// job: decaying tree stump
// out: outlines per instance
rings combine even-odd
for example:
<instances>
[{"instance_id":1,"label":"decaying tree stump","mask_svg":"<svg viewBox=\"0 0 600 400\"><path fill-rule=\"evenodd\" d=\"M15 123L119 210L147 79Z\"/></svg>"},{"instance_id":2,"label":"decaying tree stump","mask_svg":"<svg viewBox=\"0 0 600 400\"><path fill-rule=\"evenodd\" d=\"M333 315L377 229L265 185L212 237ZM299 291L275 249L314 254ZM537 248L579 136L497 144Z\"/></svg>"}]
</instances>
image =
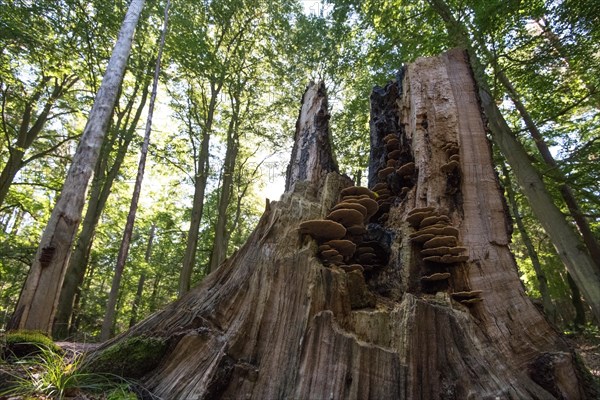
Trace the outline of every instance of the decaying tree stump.
<instances>
[{"instance_id":1,"label":"decaying tree stump","mask_svg":"<svg viewBox=\"0 0 600 400\"><path fill-rule=\"evenodd\" d=\"M372 93L370 188L377 193L352 188L349 179L338 174L328 146L328 134L324 87L318 84L308 87L297 129L294 151L286 185L288 189L279 202L271 202L245 246L184 297L103 346L113 348L136 336L162 338L167 346L155 363L140 372L142 385L164 399L223 398L284 399L580 399L594 396L572 351L527 298L518 277L516 266L508 247L509 238L506 209L492 165L491 153L470 69L462 51L453 51L436 58L422 58L404 68L402 78ZM89 361L98 364L97 353Z\"/></svg>"}]
</instances>

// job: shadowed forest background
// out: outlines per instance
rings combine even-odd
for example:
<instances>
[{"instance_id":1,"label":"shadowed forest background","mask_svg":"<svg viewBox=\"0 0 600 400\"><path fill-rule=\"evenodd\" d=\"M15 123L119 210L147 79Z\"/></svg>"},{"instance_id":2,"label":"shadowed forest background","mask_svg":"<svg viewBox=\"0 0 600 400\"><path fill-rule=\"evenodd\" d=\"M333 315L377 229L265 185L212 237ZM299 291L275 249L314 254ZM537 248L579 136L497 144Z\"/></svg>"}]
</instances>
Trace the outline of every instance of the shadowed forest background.
<instances>
[{"instance_id":1,"label":"shadowed forest background","mask_svg":"<svg viewBox=\"0 0 600 400\"><path fill-rule=\"evenodd\" d=\"M116 301L116 316L110 326L110 336L123 331L193 287L245 242L264 209L265 197L276 200L281 193L301 96L310 81L324 80L328 89L333 150L341 171L365 187L369 150L369 96L374 82L382 85L395 77L400 67L416 58L438 54L467 40L482 64L493 97L557 205L581 236L581 244L597 263L600 211L600 118L600 3L590 0L536 1L353 1L223 0L205 1L177 0L171 6L146 169L130 247ZM0 328L7 326L78 144L128 6L126 1L16 0L0 4ZM99 338L133 190L166 2L147 1L137 26L123 84L87 191L87 200L72 253L54 324L55 338L92 342ZM518 185L513 170L494 145L495 166L505 193L514 229L512 246L522 281L529 295L560 330L597 332L597 322Z\"/></svg>"}]
</instances>

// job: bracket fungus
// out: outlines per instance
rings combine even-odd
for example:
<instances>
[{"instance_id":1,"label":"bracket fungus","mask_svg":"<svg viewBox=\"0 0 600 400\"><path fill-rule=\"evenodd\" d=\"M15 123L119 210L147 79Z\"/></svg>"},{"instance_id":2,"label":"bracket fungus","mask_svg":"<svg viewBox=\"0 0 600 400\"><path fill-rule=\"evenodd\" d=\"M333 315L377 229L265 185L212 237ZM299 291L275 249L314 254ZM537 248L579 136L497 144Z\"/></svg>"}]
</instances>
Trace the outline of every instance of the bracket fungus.
<instances>
[{"instance_id":1,"label":"bracket fungus","mask_svg":"<svg viewBox=\"0 0 600 400\"><path fill-rule=\"evenodd\" d=\"M460 165L459 161L455 160L452 160L447 163L441 166L441 171L444 173L448 173L446 174L453 172L453 171L458 169Z\"/></svg>"},{"instance_id":2,"label":"bracket fungus","mask_svg":"<svg viewBox=\"0 0 600 400\"><path fill-rule=\"evenodd\" d=\"M359 203L341 202L334 206L331 211L334 211L342 209L352 209L360 212L363 214L363 218L367 216L367 211L366 207Z\"/></svg>"},{"instance_id":3,"label":"bracket fungus","mask_svg":"<svg viewBox=\"0 0 600 400\"><path fill-rule=\"evenodd\" d=\"M482 290L475 290L471 291L463 291L451 293L452 297L458 300L476 298L476 297L480 297L483 292Z\"/></svg>"},{"instance_id":4,"label":"bracket fungus","mask_svg":"<svg viewBox=\"0 0 600 400\"><path fill-rule=\"evenodd\" d=\"M383 141L387 143L388 142L393 139L397 139L398 138L397 134L393 133L389 133L391 134L387 134L383 139Z\"/></svg>"},{"instance_id":5,"label":"bracket fungus","mask_svg":"<svg viewBox=\"0 0 600 400\"><path fill-rule=\"evenodd\" d=\"M446 280L450 278L451 274L447 272L443 273L435 273L431 275L421 277L421 280L425 282L430 282Z\"/></svg>"},{"instance_id":6,"label":"bracket fungus","mask_svg":"<svg viewBox=\"0 0 600 400\"><path fill-rule=\"evenodd\" d=\"M400 150L392 150L388 155L388 159L392 159L395 160L399 159L402 153L402 151Z\"/></svg>"},{"instance_id":7,"label":"bracket fungus","mask_svg":"<svg viewBox=\"0 0 600 400\"><path fill-rule=\"evenodd\" d=\"M427 241L423 244L424 249L431 248L446 246L449 247L453 247L457 246L457 238L453 236L437 236Z\"/></svg>"},{"instance_id":8,"label":"bracket fungus","mask_svg":"<svg viewBox=\"0 0 600 400\"><path fill-rule=\"evenodd\" d=\"M393 167L387 167L383 169L381 169L378 173L378 178L383 179L384 179L389 175L395 171L395 168Z\"/></svg>"},{"instance_id":9,"label":"bracket fungus","mask_svg":"<svg viewBox=\"0 0 600 400\"><path fill-rule=\"evenodd\" d=\"M409 162L399 167L396 171L398 175L403 176L411 175L414 173L415 169L415 163L413 162Z\"/></svg>"},{"instance_id":10,"label":"bracket fungus","mask_svg":"<svg viewBox=\"0 0 600 400\"><path fill-rule=\"evenodd\" d=\"M367 209L367 213L366 218L367 220L376 213L379 207L378 203L374 200L369 198L365 198L361 199L355 199L347 202L362 204Z\"/></svg>"},{"instance_id":11,"label":"bracket fungus","mask_svg":"<svg viewBox=\"0 0 600 400\"><path fill-rule=\"evenodd\" d=\"M332 240L325 243L325 244L330 246L331 248L336 250L340 254L345 257L349 257L353 255L356 249L356 244L349 240L340 239L336 240Z\"/></svg>"},{"instance_id":12,"label":"bracket fungus","mask_svg":"<svg viewBox=\"0 0 600 400\"><path fill-rule=\"evenodd\" d=\"M387 183L379 182L381 183L377 183L372 189L372 191L377 192L378 192L383 189L388 189L388 187Z\"/></svg>"},{"instance_id":13,"label":"bracket fungus","mask_svg":"<svg viewBox=\"0 0 600 400\"><path fill-rule=\"evenodd\" d=\"M318 240L330 240L343 238L346 234L346 229L343 225L331 220L309 220L301 223L299 227L299 231L304 234L307 234Z\"/></svg>"},{"instance_id":14,"label":"bracket fungus","mask_svg":"<svg viewBox=\"0 0 600 400\"><path fill-rule=\"evenodd\" d=\"M450 224L450 220L448 216L444 215L437 215L437 213L434 214L436 215L432 215L424 218L420 221L420 227L423 228L432 225L440 223L446 224Z\"/></svg>"},{"instance_id":15,"label":"bracket fungus","mask_svg":"<svg viewBox=\"0 0 600 400\"><path fill-rule=\"evenodd\" d=\"M341 190L340 194L342 197L350 195L354 195L361 196L365 195L373 199L377 198L376 197L376 194L368 188L360 186L351 186Z\"/></svg>"},{"instance_id":16,"label":"bracket fungus","mask_svg":"<svg viewBox=\"0 0 600 400\"><path fill-rule=\"evenodd\" d=\"M365 216L359 211L352 209L339 209L329 213L325 219L330 220L337 222L341 224L347 228L348 227L362 224Z\"/></svg>"}]
</instances>

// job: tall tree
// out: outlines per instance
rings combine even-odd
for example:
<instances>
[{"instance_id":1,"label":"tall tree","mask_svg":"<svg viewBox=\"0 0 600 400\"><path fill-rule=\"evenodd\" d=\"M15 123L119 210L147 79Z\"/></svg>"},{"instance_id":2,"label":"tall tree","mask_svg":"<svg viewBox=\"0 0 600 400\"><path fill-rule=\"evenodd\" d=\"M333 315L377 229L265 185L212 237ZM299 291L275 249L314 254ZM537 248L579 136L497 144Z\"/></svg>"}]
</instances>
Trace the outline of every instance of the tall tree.
<instances>
[{"instance_id":1,"label":"tall tree","mask_svg":"<svg viewBox=\"0 0 600 400\"><path fill-rule=\"evenodd\" d=\"M154 74L152 90L150 98L144 138L141 149L139 164L128 214L122 240L120 245L105 315L100 336L101 340L106 340L110 337L115 318L116 306L117 300L119 293L123 271L126 263L132 236L145 169L148 150L152 128L152 120L157 94L161 68L161 61L165 43L166 34L168 27L168 23L170 0L167 0L165 5L163 25L159 41Z\"/></svg>"},{"instance_id":2,"label":"tall tree","mask_svg":"<svg viewBox=\"0 0 600 400\"><path fill-rule=\"evenodd\" d=\"M136 26L144 4L144 0L132 0L124 20L105 74L78 146L61 192L42 237L40 244L9 325L10 329L36 329L50 333L61 287L67 267L73 241L80 219L85 200L86 189L111 118L120 85L122 81Z\"/></svg>"}]
</instances>

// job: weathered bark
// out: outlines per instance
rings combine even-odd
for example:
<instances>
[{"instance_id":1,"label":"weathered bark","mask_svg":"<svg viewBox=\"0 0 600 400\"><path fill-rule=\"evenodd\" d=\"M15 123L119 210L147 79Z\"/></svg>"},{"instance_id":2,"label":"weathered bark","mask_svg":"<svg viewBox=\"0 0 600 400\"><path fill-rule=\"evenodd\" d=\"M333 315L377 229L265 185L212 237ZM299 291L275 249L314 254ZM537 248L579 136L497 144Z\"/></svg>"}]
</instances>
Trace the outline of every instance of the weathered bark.
<instances>
[{"instance_id":1,"label":"weathered bark","mask_svg":"<svg viewBox=\"0 0 600 400\"><path fill-rule=\"evenodd\" d=\"M152 90L150 98L144 137L140 153L140 158L130 205L130 209L127 218L122 240L120 244L116 262L115 270L106 308L106 312L102 326L100 336L101 340L107 340L112 334L114 323L116 319L116 309L117 301L120 291L121 279L127 259L135 222L140 194L145 171L146 162L152 128L152 122L161 68L161 62L168 26L170 0L167 0L165 7L163 24L158 46L158 50L154 73Z\"/></svg>"},{"instance_id":2,"label":"weathered bark","mask_svg":"<svg viewBox=\"0 0 600 400\"><path fill-rule=\"evenodd\" d=\"M57 201L41 239L40 244L9 325L9 329L21 329L40 330L51 334L53 320L64 276L67 268L73 242L81 217L87 186L90 178L115 105L118 90L121 85L135 30L144 4L144 0L132 0L124 20L100 88L90 112L89 118L63 186L61 194Z\"/></svg>"},{"instance_id":3,"label":"weathered bark","mask_svg":"<svg viewBox=\"0 0 600 400\"><path fill-rule=\"evenodd\" d=\"M435 58L420 59L406 68L404 78L372 94L372 145L380 148L381 157L371 159L372 188L378 193L379 211L371 217L366 234L346 235L360 247L349 261L363 259L362 266L327 266L318 256L317 242L297 229L303 221L325 218L351 182L337 173L329 148L326 112L309 104L324 104L322 86L311 86L305 94L300 121L311 121L308 128L298 122L286 192L279 202L271 202L247 243L218 269L184 297L103 346L117 345L136 335L162 338L168 343L160 361L138 371L143 384L155 394L172 399L197 398L267 398L434 399L499 398L526 399L585 398L588 393L579 376L572 352L523 292L509 245L506 210L495 174L471 72L461 51ZM424 245L413 234L423 216L413 210L427 206L443 228L453 233L469 256L451 264L425 258L420 251ZM443 282L422 279L436 272L447 277ZM100 369L97 352L88 359L88 365ZM361 256L366 246L375 252L369 262ZM398 123L377 123L385 119Z\"/></svg>"}]
</instances>

